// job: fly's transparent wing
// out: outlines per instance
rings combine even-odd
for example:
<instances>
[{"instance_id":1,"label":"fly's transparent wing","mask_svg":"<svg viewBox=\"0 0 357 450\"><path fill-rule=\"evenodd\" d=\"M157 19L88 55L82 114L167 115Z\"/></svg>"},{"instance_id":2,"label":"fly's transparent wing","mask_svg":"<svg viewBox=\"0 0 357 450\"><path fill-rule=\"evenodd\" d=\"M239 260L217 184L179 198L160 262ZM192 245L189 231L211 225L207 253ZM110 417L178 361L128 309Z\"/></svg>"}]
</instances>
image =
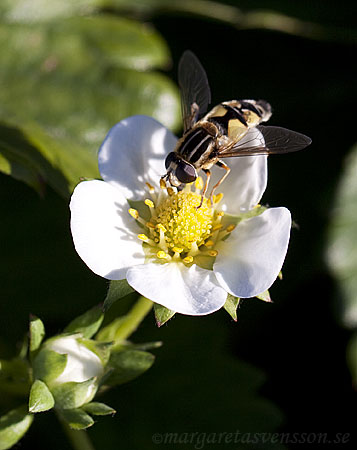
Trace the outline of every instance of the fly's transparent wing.
<instances>
[{"instance_id":1,"label":"fly's transparent wing","mask_svg":"<svg viewBox=\"0 0 357 450\"><path fill-rule=\"evenodd\" d=\"M184 131L189 129L204 115L211 100L211 95L208 81L206 73L203 67L196 56L191 51L186 50L183 54L180 60L178 70L178 80L181 93L181 102Z\"/></svg>"},{"instance_id":2,"label":"fly's transparent wing","mask_svg":"<svg viewBox=\"0 0 357 450\"><path fill-rule=\"evenodd\" d=\"M280 127L270 126L258 126L255 128L250 129L242 139L232 145L227 145L218 152L220 158L244 156L250 156L263 154L267 155L272 154L279 154L293 152L301 150L311 144L311 139L303 134Z\"/></svg>"}]
</instances>

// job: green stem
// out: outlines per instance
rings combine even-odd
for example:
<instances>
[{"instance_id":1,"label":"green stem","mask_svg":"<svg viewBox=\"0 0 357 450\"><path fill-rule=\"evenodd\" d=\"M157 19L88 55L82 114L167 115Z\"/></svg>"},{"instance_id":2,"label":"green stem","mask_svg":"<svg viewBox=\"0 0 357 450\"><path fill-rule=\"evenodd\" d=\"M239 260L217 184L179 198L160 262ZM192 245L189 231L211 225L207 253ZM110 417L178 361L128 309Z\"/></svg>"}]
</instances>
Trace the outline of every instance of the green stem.
<instances>
[{"instance_id":1,"label":"green stem","mask_svg":"<svg viewBox=\"0 0 357 450\"><path fill-rule=\"evenodd\" d=\"M87 432L83 430L77 430L71 429L67 423L59 417L58 418L62 425L64 431L74 450L95 450L95 449L91 441Z\"/></svg>"},{"instance_id":2,"label":"green stem","mask_svg":"<svg viewBox=\"0 0 357 450\"><path fill-rule=\"evenodd\" d=\"M138 327L142 321L152 308L153 306L153 302L144 297L140 297L139 299L132 308L125 316L123 321L116 331L115 336L115 341L124 340L130 336Z\"/></svg>"}]
</instances>

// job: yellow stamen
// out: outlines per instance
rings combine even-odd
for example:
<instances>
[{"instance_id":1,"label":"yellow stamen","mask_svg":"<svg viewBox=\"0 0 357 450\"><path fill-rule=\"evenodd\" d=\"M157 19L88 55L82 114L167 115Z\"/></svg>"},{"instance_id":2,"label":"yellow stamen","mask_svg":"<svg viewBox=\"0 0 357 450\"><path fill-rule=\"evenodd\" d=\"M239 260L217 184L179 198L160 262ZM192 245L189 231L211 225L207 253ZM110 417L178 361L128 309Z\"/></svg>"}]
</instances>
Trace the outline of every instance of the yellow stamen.
<instances>
[{"instance_id":1,"label":"yellow stamen","mask_svg":"<svg viewBox=\"0 0 357 450\"><path fill-rule=\"evenodd\" d=\"M227 226L226 231L230 233L232 231L237 227L235 226L237 225L231 224Z\"/></svg>"},{"instance_id":2,"label":"yellow stamen","mask_svg":"<svg viewBox=\"0 0 357 450\"><path fill-rule=\"evenodd\" d=\"M218 194L213 196L213 200L214 204L218 204L222 199L224 195L222 194L224 193L220 193Z\"/></svg>"},{"instance_id":3,"label":"yellow stamen","mask_svg":"<svg viewBox=\"0 0 357 450\"><path fill-rule=\"evenodd\" d=\"M215 257L218 255L218 251L216 250L210 250L208 253L210 256Z\"/></svg>"},{"instance_id":4,"label":"yellow stamen","mask_svg":"<svg viewBox=\"0 0 357 450\"><path fill-rule=\"evenodd\" d=\"M161 178L160 181L160 188L162 189L166 189L166 181L165 183L164 179Z\"/></svg>"},{"instance_id":5,"label":"yellow stamen","mask_svg":"<svg viewBox=\"0 0 357 450\"><path fill-rule=\"evenodd\" d=\"M218 224L214 226L212 230L215 231L219 230L224 226L222 224Z\"/></svg>"},{"instance_id":6,"label":"yellow stamen","mask_svg":"<svg viewBox=\"0 0 357 450\"><path fill-rule=\"evenodd\" d=\"M215 244L216 243L212 240L209 240L205 242L206 247L213 247Z\"/></svg>"},{"instance_id":7,"label":"yellow stamen","mask_svg":"<svg viewBox=\"0 0 357 450\"><path fill-rule=\"evenodd\" d=\"M175 192L173 188L171 187L167 187L167 192L169 196L172 196Z\"/></svg>"},{"instance_id":8,"label":"yellow stamen","mask_svg":"<svg viewBox=\"0 0 357 450\"><path fill-rule=\"evenodd\" d=\"M165 252L161 250L157 252L156 255L159 259L166 259L169 255Z\"/></svg>"},{"instance_id":9,"label":"yellow stamen","mask_svg":"<svg viewBox=\"0 0 357 450\"><path fill-rule=\"evenodd\" d=\"M148 199L146 199L144 203L150 208L154 208L155 206L152 200Z\"/></svg>"},{"instance_id":10,"label":"yellow stamen","mask_svg":"<svg viewBox=\"0 0 357 450\"><path fill-rule=\"evenodd\" d=\"M151 229L155 229L157 227L151 222L146 222L146 226Z\"/></svg>"},{"instance_id":11,"label":"yellow stamen","mask_svg":"<svg viewBox=\"0 0 357 450\"><path fill-rule=\"evenodd\" d=\"M137 237L141 240L146 241L150 240L149 239L147 235L143 234L139 234Z\"/></svg>"},{"instance_id":12,"label":"yellow stamen","mask_svg":"<svg viewBox=\"0 0 357 450\"><path fill-rule=\"evenodd\" d=\"M145 183L148 188L149 188L149 192L152 193L156 190L154 188L151 184L147 182Z\"/></svg>"},{"instance_id":13,"label":"yellow stamen","mask_svg":"<svg viewBox=\"0 0 357 450\"><path fill-rule=\"evenodd\" d=\"M128 211L131 216L135 219L138 219L139 218L139 214L137 210L133 208L130 208Z\"/></svg>"},{"instance_id":14,"label":"yellow stamen","mask_svg":"<svg viewBox=\"0 0 357 450\"><path fill-rule=\"evenodd\" d=\"M156 228L161 231L165 233L166 231L167 233L167 229L160 223L156 225Z\"/></svg>"},{"instance_id":15,"label":"yellow stamen","mask_svg":"<svg viewBox=\"0 0 357 450\"><path fill-rule=\"evenodd\" d=\"M171 249L176 253L180 253L179 254L183 252L183 248L177 247L176 246Z\"/></svg>"},{"instance_id":16,"label":"yellow stamen","mask_svg":"<svg viewBox=\"0 0 357 450\"><path fill-rule=\"evenodd\" d=\"M193 262L193 257L191 256L186 256L183 260L183 262L188 263L188 264Z\"/></svg>"}]
</instances>

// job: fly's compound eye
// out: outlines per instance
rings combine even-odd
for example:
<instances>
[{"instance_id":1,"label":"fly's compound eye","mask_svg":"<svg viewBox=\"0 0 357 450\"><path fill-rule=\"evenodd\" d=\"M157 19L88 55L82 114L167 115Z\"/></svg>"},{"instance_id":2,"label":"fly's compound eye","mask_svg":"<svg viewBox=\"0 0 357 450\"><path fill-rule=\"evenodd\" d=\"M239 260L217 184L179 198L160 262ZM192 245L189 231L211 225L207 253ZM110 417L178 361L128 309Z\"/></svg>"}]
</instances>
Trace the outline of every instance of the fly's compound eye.
<instances>
[{"instance_id":1,"label":"fly's compound eye","mask_svg":"<svg viewBox=\"0 0 357 450\"><path fill-rule=\"evenodd\" d=\"M175 171L175 174L178 180L182 183L191 183L195 181L197 177L196 169L190 164L182 160L178 162L177 167Z\"/></svg>"},{"instance_id":2,"label":"fly's compound eye","mask_svg":"<svg viewBox=\"0 0 357 450\"><path fill-rule=\"evenodd\" d=\"M165 160L165 167L167 171L170 166L171 162L175 160L176 158L176 156L174 152L170 152L167 156Z\"/></svg>"}]
</instances>

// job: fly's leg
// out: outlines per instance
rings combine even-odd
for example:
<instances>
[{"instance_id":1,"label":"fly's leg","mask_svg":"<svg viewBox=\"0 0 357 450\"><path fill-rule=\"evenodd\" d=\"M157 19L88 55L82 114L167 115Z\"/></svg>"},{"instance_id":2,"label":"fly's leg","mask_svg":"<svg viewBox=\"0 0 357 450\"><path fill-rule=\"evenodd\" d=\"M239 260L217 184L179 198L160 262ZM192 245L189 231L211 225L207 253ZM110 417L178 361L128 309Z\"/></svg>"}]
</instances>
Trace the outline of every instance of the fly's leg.
<instances>
[{"instance_id":1,"label":"fly's leg","mask_svg":"<svg viewBox=\"0 0 357 450\"><path fill-rule=\"evenodd\" d=\"M228 166L224 163L222 161L218 160L216 163L217 166L225 170L226 172L213 187L210 194L211 205L213 205L213 196L214 192L218 187L224 180L228 175L230 171L231 170L229 166Z\"/></svg>"},{"instance_id":2,"label":"fly's leg","mask_svg":"<svg viewBox=\"0 0 357 450\"><path fill-rule=\"evenodd\" d=\"M201 197L201 200L199 206L196 208L198 209L202 206L203 200L208 188L209 181L211 176L211 174L210 170L206 169L202 169L202 170L206 175L206 180L203 189Z\"/></svg>"}]
</instances>

